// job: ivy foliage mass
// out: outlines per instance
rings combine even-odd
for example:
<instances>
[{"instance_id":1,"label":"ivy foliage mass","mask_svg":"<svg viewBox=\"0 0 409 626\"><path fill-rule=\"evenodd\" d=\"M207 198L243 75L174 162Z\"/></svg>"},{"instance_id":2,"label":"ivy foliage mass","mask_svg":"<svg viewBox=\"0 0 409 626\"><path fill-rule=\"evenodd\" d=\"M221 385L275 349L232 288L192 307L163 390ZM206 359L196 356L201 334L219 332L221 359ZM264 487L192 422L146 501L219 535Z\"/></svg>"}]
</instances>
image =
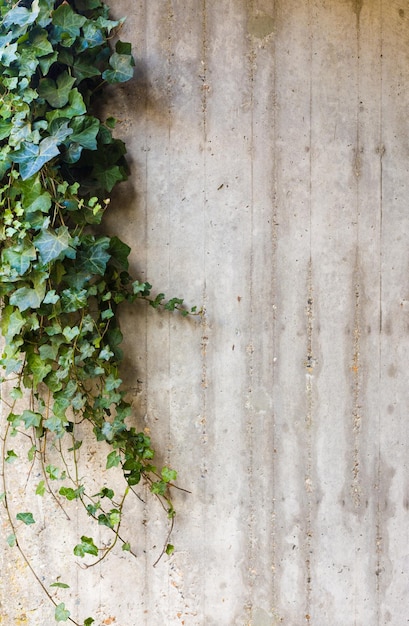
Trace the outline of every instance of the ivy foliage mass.
<instances>
[{"instance_id":1,"label":"ivy foliage mass","mask_svg":"<svg viewBox=\"0 0 409 626\"><path fill-rule=\"evenodd\" d=\"M132 410L125 398L119 374L122 336L117 319L117 306L144 297L155 307L163 304L168 309L183 308L183 301L176 298L165 303L163 293L151 300L149 284L136 281L129 274L128 259L130 248L118 238L98 234L98 227L109 204L109 195L115 185L128 177L124 143L113 136L115 119L100 120L93 110L104 85L124 82L132 78L134 62L129 44L118 41L113 49L110 43L123 22L110 19L107 6L98 0L0 0L0 263L1 329L6 344L0 363L7 378L14 380L7 419L9 436L25 428L33 440L30 461L43 452L45 442L61 440L66 434L73 439L73 454L82 445L76 435L77 423L88 419L98 441L108 441L107 468L121 465L129 490L144 477L154 493L165 500L170 518L174 514L167 492L177 473L165 467L159 470L151 463L154 453L149 437L128 424ZM81 500L91 516L118 533L122 510L110 489L104 488L95 498L86 500L85 487L72 478L73 485L60 488L59 497ZM73 552L77 555L100 554L92 539L83 536ZM17 411L25 388L31 391L30 407ZM40 496L53 477L49 468L37 492ZM5 462L12 462L16 452L9 450ZM101 501L108 501L111 508L105 512ZM66 615L64 606L58 605L59 614Z\"/></svg>"}]
</instances>

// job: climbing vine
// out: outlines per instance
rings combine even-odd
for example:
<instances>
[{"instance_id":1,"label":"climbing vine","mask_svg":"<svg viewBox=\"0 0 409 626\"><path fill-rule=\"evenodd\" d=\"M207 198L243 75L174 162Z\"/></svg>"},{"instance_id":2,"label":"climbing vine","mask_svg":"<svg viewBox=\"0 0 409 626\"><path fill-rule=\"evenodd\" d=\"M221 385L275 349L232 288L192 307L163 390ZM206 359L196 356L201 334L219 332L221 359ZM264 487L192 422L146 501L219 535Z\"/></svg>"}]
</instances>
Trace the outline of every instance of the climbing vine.
<instances>
[{"instance_id":1,"label":"climbing vine","mask_svg":"<svg viewBox=\"0 0 409 626\"><path fill-rule=\"evenodd\" d=\"M56 622L68 621L78 625L63 602L58 602L34 569L19 539L19 529L37 523L32 512L24 509L13 515L10 504L14 494L6 478L21 453L13 438L22 433L30 443L26 459L28 475L35 463L41 465L42 475L35 488L39 498L49 492L60 507L73 500L83 505L89 517L112 531L113 539L108 547L98 547L93 538L82 534L71 550L77 558L92 555L98 563L118 544L132 556L133 548L121 532L124 503L141 480L149 484L151 492L160 499L172 525L175 513L168 490L177 478L174 469L155 466L151 437L132 426L132 408L122 387L119 368L123 356L117 311L120 304L145 298L154 308L177 309L184 315L196 312L184 308L182 299L165 300L163 294L151 298L151 284L135 280L129 273L128 257L131 249L117 237L99 234L98 228L109 205L111 190L128 176L124 142L114 137L115 118L101 120L94 111L104 85L126 82L132 77L134 63L130 46L117 37L123 20L110 20L107 6L97 0L0 0L0 272L1 328L5 343L0 363L10 391L1 400L7 408L4 421L1 497L11 529L6 541L17 548L54 605ZM89 492L77 469L84 422L90 425L97 441L107 445L106 468L122 468L125 486L120 496L104 482L97 493ZM49 461L49 450L60 453L60 467ZM51 585L63 589L68 585L58 580ZM88 616L82 624L88 626L95 620ZM164 552L171 553L172 547L166 540Z\"/></svg>"}]
</instances>

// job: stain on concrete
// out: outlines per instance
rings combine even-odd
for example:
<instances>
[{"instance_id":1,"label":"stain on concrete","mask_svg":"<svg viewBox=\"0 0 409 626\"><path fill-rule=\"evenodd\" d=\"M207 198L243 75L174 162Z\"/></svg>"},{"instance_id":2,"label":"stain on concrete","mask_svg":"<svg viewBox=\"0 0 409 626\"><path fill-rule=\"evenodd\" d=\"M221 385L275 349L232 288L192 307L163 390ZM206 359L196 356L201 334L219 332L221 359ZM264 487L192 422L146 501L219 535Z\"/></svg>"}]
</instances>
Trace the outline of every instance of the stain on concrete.
<instances>
[{"instance_id":1,"label":"stain on concrete","mask_svg":"<svg viewBox=\"0 0 409 626\"><path fill-rule=\"evenodd\" d=\"M266 14L260 14L255 16L249 17L248 22L248 30L249 34L259 39L263 39L274 32L274 19L270 16Z\"/></svg>"},{"instance_id":2,"label":"stain on concrete","mask_svg":"<svg viewBox=\"0 0 409 626\"><path fill-rule=\"evenodd\" d=\"M363 7L363 0L352 0L353 8L353 10L359 21L361 11Z\"/></svg>"}]
</instances>

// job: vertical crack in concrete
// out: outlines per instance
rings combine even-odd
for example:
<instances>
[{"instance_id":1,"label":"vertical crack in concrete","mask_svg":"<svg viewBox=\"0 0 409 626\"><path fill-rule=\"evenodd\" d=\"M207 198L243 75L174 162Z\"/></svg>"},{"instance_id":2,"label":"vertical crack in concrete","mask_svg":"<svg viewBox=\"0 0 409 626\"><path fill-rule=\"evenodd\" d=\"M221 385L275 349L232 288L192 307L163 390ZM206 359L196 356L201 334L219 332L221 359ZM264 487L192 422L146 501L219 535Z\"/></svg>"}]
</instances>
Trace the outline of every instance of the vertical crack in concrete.
<instances>
[{"instance_id":1,"label":"vertical crack in concrete","mask_svg":"<svg viewBox=\"0 0 409 626\"><path fill-rule=\"evenodd\" d=\"M361 296L359 278L358 251L354 273L354 323L353 338L352 361L351 367L353 383L353 394L352 425L354 446L353 451L351 494L352 500L355 508L359 508L361 503L360 464L359 460L360 454L361 414L360 387L360 358L361 310Z\"/></svg>"},{"instance_id":2,"label":"vertical crack in concrete","mask_svg":"<svg viewBox=\"0 0 409 626\"><path fill-rule=\"evenodd\" d=\"M207 111L207 89L203 88L207 85L208 43L208 29L207 0L202 0L201 18L202 24L201 66L200 71L203 81L201 101L202 107L202 130L203 152L203 192L202 215L203 243L203 272L204 276L202 296L202 304L203 312L201 318L202 348L201 355L202 387L201 408L201 474L203 481L203 502L208 502L207 483L208 464L207 453L208 429L207 425L208 363L207 347L209 340L209 328L206 314L207 296L207 265L206 261L207 251L207 145L208 138ZM207 558L206 551L207 540L206 510L204 508L202 530L202 562L205 563ZM207 613L207 585L208 577L204 576L201 592L202 614L205 620Z\"/></svg>"},{"instance_id":3,"label":"vertical crack in concrete","mask_svg":"<svg viewBox=\"0 0 409 626\"><path fill-rule=\"evenodd\" d=\"M314 53L313 46L314 40L313 36L312 11L311 1L309 0L308 7L309 38L310 42L309 53L309 65L310 69L309 82L309 198L309 260L307 282L307 305L306 309L307 329L307 350L305 366L306 370L306 408L305 425L306 447L305 476L305 488L307 496L307 512L305 544L306 590L305 615L310 619L312 600L312 566L311 562L312 548L312 493L313 489L312 470L312 434L313 406L313 371L314 367L313 344L313 323L314 313L312 255L312 197L313 193L312 182L313 178L312 166L313 142L312 131L313 105L313 67Z\"/></svg>"},{"instance_id":4,"label":"vertical crack in concrete","mask_svg":"<svg viewBox=\"0 0 409 626\"><path fill-rule=\"evenodd\" d=\"M315 359L313 352L314 312L313 277L312 260L310 255L308 270L306 318L307 328L307 354L305 363L306 373L306 404L305 427L306 452L305 469L305 489L307 496L307 511L305 544L306 552L306 606L305 615L310 616L311 610L312 582L312 566L311 562L312 548L312 521L313 511L312 494L314 490L312 465L313 461L312 448L313 400L313 390Z\"/></svg>"},{"instance_id":5,"label":"vertical crack in concrete","mask_svg":"<svg viewBox=\"0 0 409 626\"><path fill-rule=\"evenodd\" d=\"M376 516L376 558L377 562L376 571L381 573L382 569L382 526L381 493L380 489L381 479L381 404L383 380L382 373L382 362L383 358L382 349L382 309L383 287L383 278L382 274L383 266L383 159L385 148L383 142L383 1L380 0L379 8L380 10L379 22L380 26L380 82L379 87L380 91L379 96L379 157L380 161L379 166L379 216L379 330L378 375L378 392L379 396L378 407L378 455L376 473L376 491L377 495ZM376 576L377 613L377 617L379 624L381 619L381 608L382 602L380 584L381 583L380 576Z\"/></svg>"},{"instance_id":6,"label":"vertical crack in concrete","mask_svg":"<svg viewBox=\"0 0 409 626\"><path fill-rule=\"evenodd\" d=\"M248 391L247 414L247 425L246 430L248 457L248 494L249 502L247 558L248 598L246 604L251 620L253 616L254 602L254 588L256 580L257 571L255 549L255 525L256 513L253 493L254 469L254 457L253 450L255 442L254 433L254 402L252 398L254 391L254 309L253 305L254 291L254 176L254 93L255 51L251 36L249 40L248 68L248 79L250 87L250 266L249 270L250 278L249 290L250 310L250 331L249 344L247 349L248 361ZM248 10L252 14L254 9L253 1L250 0Z\"/></svg>"}]
</instances>

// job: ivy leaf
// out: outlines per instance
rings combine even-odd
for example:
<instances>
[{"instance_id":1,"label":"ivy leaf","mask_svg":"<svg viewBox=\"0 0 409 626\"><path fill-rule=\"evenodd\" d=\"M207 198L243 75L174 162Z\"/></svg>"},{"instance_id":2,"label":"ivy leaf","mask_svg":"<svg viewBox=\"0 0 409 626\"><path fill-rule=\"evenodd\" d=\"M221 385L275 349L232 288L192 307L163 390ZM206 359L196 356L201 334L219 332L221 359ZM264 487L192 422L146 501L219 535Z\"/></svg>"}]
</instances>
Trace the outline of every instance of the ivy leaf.
<instances>
[{"instance_id":1,"label":"ivy leaf","mask_svg":"<svg viewBox=\"0 0 409 626\"><path fill-rule=\"evenodd\" d=\"M31 427L37 427L40 425L42 418L41 414L33 412L34 411L28 410L24 410L21 416L21 417L24 422L26 429L30 428Z\"/></svg>"},{"instance_id":2,"label":"ivy leaf","mask_svg":"<svg viewBox=\"0 0 409 626\"><path fill-rule=\"evenodd\" d=\"M65 604L63 603L59 603L55 608L55 620L58 622L66 621L68 620L70 616L70 612L69 611L65 609Z\"/></svg>"},{"instance_id":3,"label":"ivy leaf","mask_svg":"<svg viewBox=\"0 0 409 626\"><path fill-rule=\"evenodd\" d=\"M78 89L75 88L70 91L69 97L69 103L64 108L52 110L46 114L46 119L50 122L60 118L67 119L71 119L76 116L80 116L86 113L86 107L83 99L81 94L79 93Z\"/></svg>"},{"instance_id":4,"label":"ivy leaf","mask_svg":"<svg viewBox=\"0 0 409 626\"><path fill-rule=\"evenodd\" d=\"M53 582L55 583L50 584L50 587L55 587L65 589L70 588L70 585L69 585L65 583L57 582Z\"/></svg>"},{"instance_id":5,"label":"ivy leaf","mask_svg":"<svg viewBox=\"0 0 409 626\"><path fill-rule=\"evenodd\" d=\"M40 255L41 261L45 264L56 259L66 257L71 258L75 258L75 250L71 245L73 242L69 231L66 226L61 226L54 231L46 230L34 239L34 243Z\"/></svg>"},{"instance_id":6,"label":"ivy leaf","mask_svg":"<svg viewBox=\"0 0 409 626\"><path fill-rule=\"evenodd\" d=\"M113 467L117 467L120 463L121 461L121 457L115 452L117 451L112 451L112 452L108 454L107 459L106 465L106 469L109 469Z\"/></svg>"},{"instance_id":7,"label":"ivy leaf","mask_svg":"<svg viewBox=\"0 0 409 626\"><path fill-rule=\"evenodd\" d=\"M92 78L101 74L101 72L95 64L95 58L93 54L84 53L78 58L76 58L73 64L73 74L79 83L80 82L86 79Z\"/></svg>"},{"instance_id":8,"label":"ivy leaf","mask_svg":"<svg viewBox=\"0 0 409 626\"><path fill-rule=\"evenodd\" d=\"M73 133L70 137L70 142L74 142L89 150L97 150L97 143L96 138L99 130L100 124L99 120L90 116L83 116L72 119L71 126Z\"/></svg>"},{"instance_id":9,"label":"ivy leaf","mask_svg":"<svg viewBox=\"0 0 409 626\"><path fill-rule=\"evenodd\" d=\"M48 38L47 31L40 28L36 28L31 31L30 36L30 47L37 57L43 57L54 53L53 47Z\"/></svg>"},{"instance_id":10,"label":"ivy leaf","mask_svg":"<svg viewBox=\"0 0 409 626\"><path fill-rule=\"evenodd\" d=\"M59 154L58 144L62 142L53 137L45 137L38 146L32 143L23 142L21 148L12 154L12 158L14 162L19 163L20 167L20 173L23 181L28 179L41 169L45 164Z\"/></svg>"},{"instance_id":11,"label":"ivy leaf","mask_svg":"<svg viewBox=\"0 0 409 626\"><path fill-rule=\"evenodd\" d=\"M19 245L4 249L2 256L4 263L8 263L12 269L16 270L21 277L30 268L31 262L36 259L36 251L33 245L29 242L24 242Z\"/></svg>"},{"instance_id":12,"label":"ivy leaf","mask_svg":"<svg viewBox=\"0 0 409 626\"><path fill-rule=\"evenodd\" d=\"M71 313L86 307L88 300L88 295L85 289L78 290L74 289L66 289L61 293L62 310L66 313Z\"/></svg>"},{"instance_id":13,"label":"ivy leaf","mask_svg":"<svg viewBox=\"0 0 409 626\"><path fill-rule=\"evenodd\" d=\"M23 522L26 526L27 525L35 524L35 521L31 512L26 512L22 513L18 513L16 516L16 519Z\"/></svg>"},{"instance_id":14,"label":"ivy leaf","mask_svg":"<svg viewBox=\"0 0 409 626\"><path fill-rule=\"evenodd\" d=\"M12 340L15 336L19 334L21 330L25 323L25 320L22 316L19 310L17 310L12 306L7 306L2 310L1 321L1 330L3 335L8 342Z\"/></svg>"},{"instance_id":15,"label":"ivy leaf","mask_svg":"<svg viewBox=\"0 0 409 626\"><path fill-rule=\"evenodd\" d=\"M17 5L10 9L6 15L3 20L3 25L5 29L9 28L13 26L27 26L33 23L36 19L39 13L39 4L38 0L34 0L32 7L32 11L25 8Z\"/></svg>"},{"instance_id":16,"label":"ivy leaf","mask_svg":"<svg viewBox=\"0 0 409 626\"><path fill-rule=\"evenodd\" d=\"M14 547L16 544L16 535L14 534L10 534L7 538L6 540L8 545L11 547Z\"/></svg>"},{"instance_id":17,"label":"ivy leaf","mask_svg":"<svg viewBox=\"0 0 409 626\"><path fill-rule=\"evenodd\" d=\"M95 168L95 175L98 181L106 191L110 192L117 183L122 181L126 179L123 169L117 165L109 168L99 167Z\"/></svg>"},{"instance_id":18,"label":"ivy leaf","mask_svg":"<svg viewBox=\"0 0 409 626\"><path fill-rule=\"evenodd\" d=\"M46 489L44 480L41 480L38 484L35 491L35 494L41 496L41 497L44 496Z\"/></svg>"},{"instance_id":19,"label":"ivy leaf","mask_svg":"<svg viewBox=\"0 0 409 626\"><path fill-rule=\"evenodd\" d=\"M161 473L161 474L163 481L167 483L175 481L177 478L177 472L174 470L167 467L163 467Z\"/></svg>"},{"instance_id":20,"label":"ivy leaf","mask_svg":"<svg viewBox=\"0 0 409 626\"><path fill-rule=\"evenodd\" d=\"M43 300L46 289L44 282L40 281L35 281L33 288L27 287L22 287L16 290L10 297L10 303L18 307L21 312L22 312L30 308L35 309L39 307Z\"/></svg>"},{"instance_id":21,"label":"ivy leaf","mask_svg":"<svg viewBox=\"0 0 409 626\"><path fill-rule=\"evenodd\" d=\"M115 83L125 82L129 80L133 77L134 70L133 67L134 64L132 56L127 54L120 54L116 52L110 57L109 62L111 68L104 71L102 75L103 79L112 84Z\"/></svg>"},{"instance_id":22,"label":"ivy leaf","mask_svg":"<svg viewBox=\"0 0 409 626\"><path fill-rule=\"evenodd\" d=\"M96 621L91 617L87 618L84 622L84 626L92 626L92 624Z\"/></svg>"},{"instance_id":23,"label":"ivy leaf","mask_svg":"<svg viewBox=\"0 0 409 626\"><path fill-rule=\"evenodd\" d=\"M98 24L90 20L83 25L83 34L85 43L85 47L92 48L100 46L104 43L105 39L104 35L101 29Z\"/></svg>"},{"instance_id":24,"label":"ivy leaf","mask_svg":"<svg viewBox=\"0 0 409 626\"><path fill-rule=\"evenodd\" d=\"M91 274L104 275L107 263L110 258L110 255L108 251L110 244L110 239L107 237L101 237L96 240L90 237L84 240L83 245L78 253L78 269L81 271L89 271Z\"/></svg>"},{"instance_id":25,"label":"ivy leaf","mask_svg":"<svg viewBox=\"0 0 409 626\"><path fill-rule=\"evenodd\" d=\"M76 79L68 74L68 72L62 72L55 81L49 78L42 79L38 87L38 92L39 96L45 99L51 107L58 109L64 106L68 103L70 93Z\"/></svg>"},{"instance_id":26,"label":"ivy leaf","mask_svg":"<svg viewBox=\"0 0 409 626\"><path fill-rule=\"evenodd\" d=\"M84 25L87 20L86 18L73 11L71 7L66 3L59 6L52 14L52 23L56 26L64 33L70 37L74 38L80 35L80 28Z\"/></svg>"},{"instance_id":27,"label":"ivy leaf","mask_svg":"<svg viewBox=\"0 0 409 626\"><path fill-rule=\"evenodd\" d=\"M33 382L33 386L36 388L40 382L42 382L47 375L52 369L51 365L44 362L40 355L34 353L30 353L27 357L28 370L32 376Z\"/></svg>"},{"instance_id":28,"label":"ivy leaf","mask_svg":"<svg viewBox=\"0 0 409 626\"><path fill-rule=\"evenodd\" d=\"M67 487L61 487L59 491L59 494L66 498L67 500L71 501L80 498L80 497L84 492L84 488L85 487L81 486L79 488L74 490L73 488Z\"/></svg>"},{"instance_id":29,"label":"ivy leaf","mask_svg":"<svg viewBox=\"0 0 409 626\"><path fill-rule=\"evenodd\" d=\"M5 462L9 463L9 464L14 462L18 457L18 455L13 451L15 450L8 450L6 454L5 461Z\"/></svg>"},{"instance_id":30,"label":"ivy leaf","mask_svg":"<svg viewBox=\"0 0 409 626\"><path fill-rule=\"evenodd\" d=\"M81 543L76 545L73 551L76 556L84 557L86 553L94 556L98 556L98 548L94 543L93 539L82 535L81 539Z\"/></svg>"},{"instance_id":31,"label":"ivy leaf","mask_svg":"<svg viewBox=\"0 0 409 626\"><path fill-rule=\"evenodd\" d=\"M129 266L128 258L131 251L131 248L117 237L113 236L110 240L109 250L111 254L114 261L121 269L128 270Z\"/></svg>"}]
</instances>

